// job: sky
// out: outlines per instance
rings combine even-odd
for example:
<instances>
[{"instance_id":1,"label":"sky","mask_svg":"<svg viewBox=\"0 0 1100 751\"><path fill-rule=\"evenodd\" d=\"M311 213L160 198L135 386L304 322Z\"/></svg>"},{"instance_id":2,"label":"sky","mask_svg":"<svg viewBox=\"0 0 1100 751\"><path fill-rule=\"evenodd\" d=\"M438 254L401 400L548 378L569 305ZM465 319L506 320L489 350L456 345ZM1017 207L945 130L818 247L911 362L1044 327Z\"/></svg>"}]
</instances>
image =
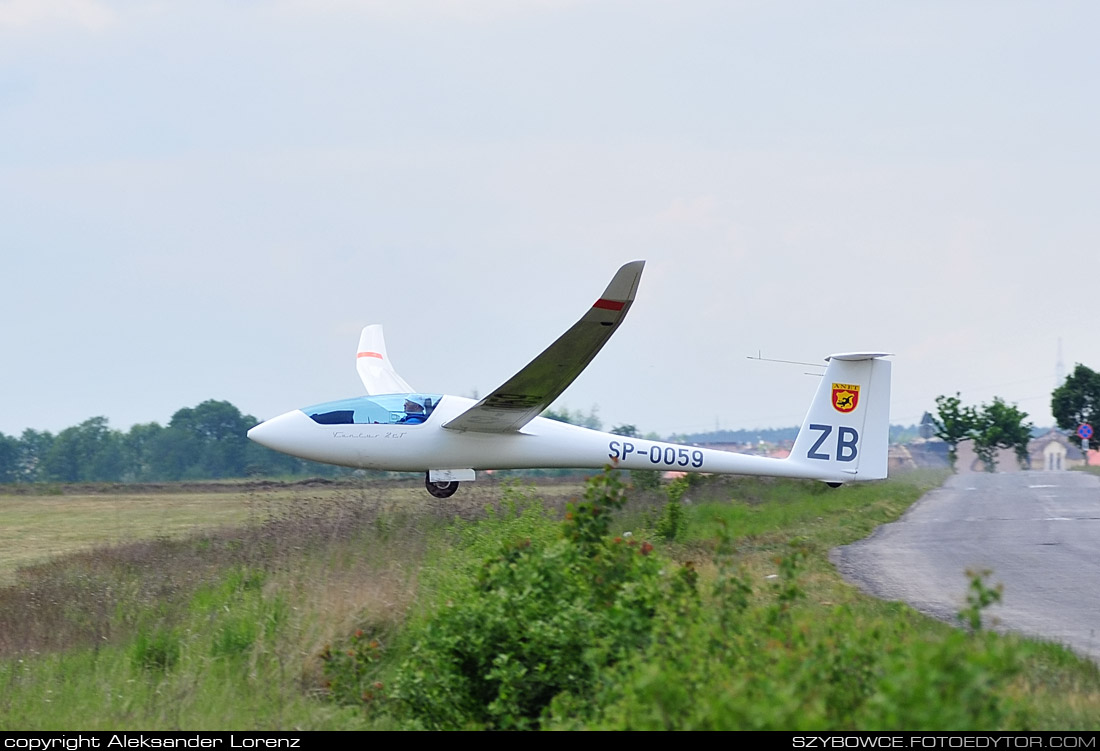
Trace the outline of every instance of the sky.
<instances>
[{"instance_id":1,"label":"sky","mask_svg":"<svg viewBox=\"0 0 1100 751\"><path fill-rule=\"evenodd\" d=\"M749 356L815 362L836 351L894 352L891 422L916 424L938 395L959 392L969 405L1004 398L1047 426L1058 361L1100 369L1100 340L1092 319L1100 237L1100 59L1095 42L1100 6L1086 2L563 0L238 0L0 0L0 432L57 431L99 415L123 431L209 399L225 399L257 418L364 392L354 369L359 330L370 322L384 324L390 360L420 392L485 396L580 318L623 262L647 260L636 302L615 336L555 405L661 434L798 425L818 382L808 367L752 360Z\"/></svg>"}]
</instances>

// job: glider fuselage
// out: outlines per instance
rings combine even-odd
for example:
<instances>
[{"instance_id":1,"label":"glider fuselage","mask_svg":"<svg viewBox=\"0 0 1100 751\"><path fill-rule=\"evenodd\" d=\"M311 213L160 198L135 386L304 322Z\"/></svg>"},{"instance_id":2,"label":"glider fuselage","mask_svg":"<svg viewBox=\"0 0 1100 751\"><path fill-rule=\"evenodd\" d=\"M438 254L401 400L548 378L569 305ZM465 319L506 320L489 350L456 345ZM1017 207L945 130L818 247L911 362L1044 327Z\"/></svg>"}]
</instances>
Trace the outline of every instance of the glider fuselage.
<instances>
[{"instance_id":1,"label":"glider fuselage","mask_svg":"<svg viewBox=\"0 0 1100 751\"><path fill-rule=\"evenodd\" d=\"M789 463L782 460L606 433L538 416L516 433L487 433L446 429L442 424L468 410L476 400L448 395L434 398L434 407L423 422L366 422L318 423L311 414L326 415L325 405L289 412L253 428L249 437L264 445L306 459L365 469L419 472L448 469L599 468L609 465L624 469L755 474L848 482L852 475L844 472L822 472L822 468ZM378 401L375 396L335 404ZM397 397L422 397L410 394Z\"/></svg>"}]
</instances>

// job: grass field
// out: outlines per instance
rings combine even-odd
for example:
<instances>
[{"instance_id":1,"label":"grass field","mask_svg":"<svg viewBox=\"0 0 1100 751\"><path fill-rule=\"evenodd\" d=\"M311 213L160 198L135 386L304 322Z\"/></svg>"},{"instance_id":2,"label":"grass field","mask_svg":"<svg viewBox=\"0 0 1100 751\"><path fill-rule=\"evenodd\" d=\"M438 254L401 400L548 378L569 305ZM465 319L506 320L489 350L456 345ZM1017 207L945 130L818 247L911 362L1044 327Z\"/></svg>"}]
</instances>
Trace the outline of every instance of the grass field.
<instances>
[{"instance_id":1,"label":"grass field","mask_svg":"<svg viewBox=\"0 0 1100 751\"><path fill-rule=\"evenodd\" d=\"M465 489L461 496L443 501L428 496L419 480L324 484L302 487L301 483L246 483L190 484L188 493L172 487L153 493L147 489L131 492L126 485L66 488L64 492L55 485L48 494L5 492L0 485L0 586L14 584L17 569L51 560L64 555L101 546L180 537L231 526L254 525L292 513L295 508L310 507L322 509L351 498L377 509L428 510L442 515L480 509L500 494L500 483L489 480ZM580 481L545 483L539 492L550 499L577 494Z\"/></svg>"},{"instance_id":2,"label":"grass field","mask_svg":"<svg viewBox=\"0 0 1100 751\"><path fill-rule=\"evenodd\" d=\"M434 500L414 481L321 486L246 485L184 493L85 493L0 497L5 586L0 587L0 727L25 730L122 729L377 729L451 727L665 728L1090 729L1100 716L1100 670L1059 647L981 631L971 635L894 603L876 602L841 580L828 562L829 548L859 539L900 514L943 475L917 474L833 491L815 483L729 478L688 487L671 523L664 492L627 492L627 506L606 517L606 533L595 534L581 505L562 526L563 505L587 491L577 482L521 486L497 480L471 486L447 501ZM465 678L450 672L488 660Z\"/></svg>"},{"instance_id":3,"label":"grass field","mask_svg":"<svg viewBox=\"0 0 1100 751\"><path fill-rule=\"evenodd\" d=\"M58 556L103 545L114 545L145 539L180 536L200 530L245 523L253 513L254 504L250 498L233 492L189 495L0 496L0 584L14 583L16 568L45 561Z\"/></svg>"}]
</instances>

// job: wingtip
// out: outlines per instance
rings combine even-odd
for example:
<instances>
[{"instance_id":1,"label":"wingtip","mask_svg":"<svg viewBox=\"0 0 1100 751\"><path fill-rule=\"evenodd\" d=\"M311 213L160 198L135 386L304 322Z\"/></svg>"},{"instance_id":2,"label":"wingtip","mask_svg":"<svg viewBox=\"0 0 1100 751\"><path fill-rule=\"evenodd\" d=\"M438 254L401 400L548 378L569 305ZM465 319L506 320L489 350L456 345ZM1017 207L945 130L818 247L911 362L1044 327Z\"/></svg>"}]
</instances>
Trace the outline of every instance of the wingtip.
<instances>
[{"instance_id":1,"label":"wingtip","mask_svg":"<svg viewBox=\"0 0 1100 751\"><path fill-rule=\"evenodd\" d=\"M618 270L605 291L601 299L623 302L632 301L635 297L642 272L645 264L645 260L637 260L625 264Z\"/></svg>"}]
</instances>

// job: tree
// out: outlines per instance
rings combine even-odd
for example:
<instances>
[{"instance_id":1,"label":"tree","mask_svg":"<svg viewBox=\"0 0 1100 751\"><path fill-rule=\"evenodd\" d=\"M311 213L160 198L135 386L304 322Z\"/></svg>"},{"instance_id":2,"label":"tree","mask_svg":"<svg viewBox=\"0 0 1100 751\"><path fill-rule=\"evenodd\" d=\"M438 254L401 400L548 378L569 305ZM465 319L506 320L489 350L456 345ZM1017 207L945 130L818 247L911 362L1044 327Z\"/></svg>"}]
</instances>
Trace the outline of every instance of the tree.
<instances>
[{"instance_id":1,"label":"tree","mask_svg":"<svg viewBox=\"0 0 1100 751\"><path fill-rule=\"evenodd\" d=\"M1081 364L1077 364L1073 372L1062 385L1056 388L1052 394L1051 410L1059 428L1074 431L1083 422L1098 428L1100 421L1100 374Z\"/></svg>"},{"instance_id":2,"label":"tree","mask_svg":"<svg viewBox=\"0 0 1100 751\"><path fill-rule=\"evenodd\" d=\"M198 468L201 445L198 440L183 429L168 427L150 437L147 448L150 466L150 474L153 479L172 481L186 479L198 479L202 477Z\"/></svg>"},{"instance_id":3,"label":"tree","mask_svg":"<svg viewBox=\"0 0 1100 751\"><path fill-rule=\"evenodd\" d=\"M973 437L975 452L981 460L987 472L996 471L996 451L1000 448L1014 448L1020 468L1025 469L1030 465L1027 449L1032 425L1024 422L1028 414L1019 411L1015 405L1008 405L1001 397L994 397L993 402L974 412L975 418L971 433Z\"/></svg>"},{"instance_id":4,"label":"tree","mask_svg":"<svg viewBox=\"0 0 1100 751\"><path fill-rule=\"evenodd\" d=\"M602 423L598 416L598 408L595 404L587 415L586 415L579 409L572 413L566 406L559 410L549 409L543 412L540 416L550 419L596 430L602 429Z\"/></svg>"},{"instance_id":5,"label":"tree","mask_svg":"<svg viewBox=\"0 0 1100 751\"><path fill-rule=\"evenodd\" d=\"M156 422L146 424L134 424L123 438L124 454L126 463L124 479L134 481L152 481L166 479L157 475L155 448L158 437L166 430Z\"/></svg>"},{"instance_id":6,"label":"tree","mask_svg":"<svg viewBox=\"0 0 1100 751\"><path fill-rule=\"evenodd\" d=\"M20 440L19 474L22 481L32 482L45 479L42 472L42 464L55 438L49 431L36 431L28 428L23 431Z\"/></svg>"},{"instance_id":7,"label":"tree","mask_svg":"<svg viewBox=\"0 0 1100 751\"><path fill-rule=\"evenodd\" d=\"M20 444L18 439L0 434L0 483L8 483L15 482L20 479Z\"/></svg>"},{"instance_id":8,"label":"tree","mask_svg":"<svg viewBox=\"0 0 1100 751\"><path fill-rule=\"evenodd\" d=\"M121 480L124 466L122 440L120 432L109 429L107 417L92 417L79 425L62 430L53 441L41 461L41 471L47 479L65 482L107 481L112 482Z\"/></svg>"},{"instance_id":9,"label":"tree","mask_svg":"<svg viewBox=\"0 0 1100 751\"><path fill-rule=\"evenodd\" d=\"M971 407L962 406L959 392L953 397L941 395L936 398L937 415L931 418L935 431L935 435L944 441L948 446L948 453L951 470L955 471L957 460L957 446L960 441L970 436L976 420L975 410Z\"/></svg>"},{"instance_id":10,"label":"tree","mask_svg":"<svg viewBox=\"0 0 1100 751\"><path fill-rule=\"evenodd\" d=\"M179 409L172 417L167 430L178 433L170 443L181 460L189 450L194 452L189 463L185 460L176 463L188 463L188 467L177 467L181 477L206 477L217 478L246 476L247 430L257 423L254 417L241 414L238 408L226 401L208 400L192 408Z\"/></svg>"}]
</instances>

